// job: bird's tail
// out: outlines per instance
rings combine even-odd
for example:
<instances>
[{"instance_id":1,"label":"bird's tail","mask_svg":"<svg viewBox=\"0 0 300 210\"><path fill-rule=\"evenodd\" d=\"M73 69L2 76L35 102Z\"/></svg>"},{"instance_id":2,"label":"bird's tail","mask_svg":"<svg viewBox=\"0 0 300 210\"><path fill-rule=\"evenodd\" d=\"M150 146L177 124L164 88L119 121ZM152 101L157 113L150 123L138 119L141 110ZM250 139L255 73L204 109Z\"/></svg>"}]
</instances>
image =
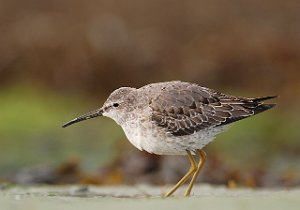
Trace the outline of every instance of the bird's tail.
<instances>
[{"instance_id":1,"label":"bird's tail","mask_svg":"<svg viewBox=\"0 0 300 210\"><path fill-rule=\"evenodd\" d=\"M277 105L275 103L265 104L264 101L276 98L279 96L264 96L266 97L261 97L252 99L252 101L258 103L258 106L254 108L254 113L257 114L272 108Z\"/></svg>"}]
</instances>

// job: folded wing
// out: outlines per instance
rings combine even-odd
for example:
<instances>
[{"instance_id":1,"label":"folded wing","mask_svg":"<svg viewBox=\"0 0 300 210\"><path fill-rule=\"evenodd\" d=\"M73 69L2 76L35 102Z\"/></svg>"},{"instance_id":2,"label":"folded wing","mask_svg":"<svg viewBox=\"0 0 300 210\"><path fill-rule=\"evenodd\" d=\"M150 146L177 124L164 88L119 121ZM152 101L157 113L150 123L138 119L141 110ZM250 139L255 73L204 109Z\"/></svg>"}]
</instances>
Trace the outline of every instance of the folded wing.
<instances>
[{"instance_id":1,"label":"folded wing","mask_svg":"<svg viewBox=\"0 0 300 210\"><path fill-rule=\"evenodd\" d=\"M180 84L169 85L162 87L161 92L156 98L151 101L150 106L152 110L152 114L151 117L153 122L162 127L166 128L168 132L176 136L189 135L201 130L209 128L228 124L248 117L272 108L276 104L263 104L263 101L269 99L277 97L275 96L271 96L259 98L246 98L230 96L221 93L208 88L202 87L196 84L184 83L178 83Z\"/></svg>"}]
</instances>

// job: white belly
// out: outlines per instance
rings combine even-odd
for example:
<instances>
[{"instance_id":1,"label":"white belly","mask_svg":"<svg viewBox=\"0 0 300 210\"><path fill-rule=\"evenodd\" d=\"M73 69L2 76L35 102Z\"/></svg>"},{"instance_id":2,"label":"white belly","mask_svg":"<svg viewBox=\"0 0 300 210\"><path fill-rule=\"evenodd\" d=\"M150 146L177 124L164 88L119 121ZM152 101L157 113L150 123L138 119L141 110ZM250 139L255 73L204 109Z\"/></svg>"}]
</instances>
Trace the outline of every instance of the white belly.
<instances>
[{"instance_id":1,"label":"white belly","mask_svg":"<svg viewBox=\"0 0 300 210\"><path fill-rule=\"evenodd\" d=\"M186 155L186 151L188 150L193 152L197 149L201 149L202 148L214 139L217 134L225 130L229 126L223 126L209 129L205 129L190 135L180 136L174 136L170 134L165 132L164 128L158 127L153 123L149 124L141 123L136 121L126 122L122 127L128 139L134 146L140 150L144 150L150 153L153 153L159 155Z\"/></svg>"}]
</instances>

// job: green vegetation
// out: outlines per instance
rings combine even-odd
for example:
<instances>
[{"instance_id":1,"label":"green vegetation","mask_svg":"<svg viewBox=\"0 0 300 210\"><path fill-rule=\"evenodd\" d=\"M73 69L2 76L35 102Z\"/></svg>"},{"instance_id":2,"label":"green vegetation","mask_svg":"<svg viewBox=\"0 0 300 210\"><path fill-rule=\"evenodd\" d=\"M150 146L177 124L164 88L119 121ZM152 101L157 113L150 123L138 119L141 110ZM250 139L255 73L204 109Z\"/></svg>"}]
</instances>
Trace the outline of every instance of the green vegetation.
<instances>
[{"instance_id":1,"label":"green vegetation","mask_svg":"<svg viewBox=\"0 0 300 210\"><path fill-rule=\"evenodd\" d=\"M93 107L83 103L84 98L79 98L65 99L62 95L39 88L34 88L26 85L12 88L13 89L2 89L0 93L1 102L0 103L0 146L1 150L0 157L0 176L14 171L20 167L24 167L39 164L57 164L69 158L77 158L81 160L83 164L87 169L94 168L100 164L104 164L113 159L114 151L113 149L115 141L122 137L122 132L120 128L110 120L105 118L96 122L87 122L80 125L76 125L67 129L62 129L61 126L64 122L71 119L84 112L89 111L78 107Z\"/></svg>"}]
</instances>

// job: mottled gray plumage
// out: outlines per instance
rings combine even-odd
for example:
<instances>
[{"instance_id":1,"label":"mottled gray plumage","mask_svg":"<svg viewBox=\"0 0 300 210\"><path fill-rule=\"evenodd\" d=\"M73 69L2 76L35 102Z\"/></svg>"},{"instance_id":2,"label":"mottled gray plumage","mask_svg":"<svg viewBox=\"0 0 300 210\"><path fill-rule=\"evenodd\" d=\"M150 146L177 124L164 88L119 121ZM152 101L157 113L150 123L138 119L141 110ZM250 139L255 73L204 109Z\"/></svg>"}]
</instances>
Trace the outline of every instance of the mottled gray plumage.
<instances>
[{"instance_id":1,"label":"mottled gray plumage","mask_svg":"<svg viewBox=\"0 0 300 210\"><path fill-rule=\"evenodd\" d=\"M202 129L218 126L220 126L234 122L272 108L275 104L263 104L262 101L276 97L274 96L259 98L246 98L226 95L211 89L194 84L181 82L176 82L172 83L168 83L162 87L159 95L150 102L150 106L153 110L152 115L152 120L157 123L158 126L164 127L175 136L189 135Z\"/></svg>"},{"instance_id":2,"label":"mottled gray plumage","mask_svg":"<svg viewBox=\"0 0 300 210\"><path fill-rule=\"evenodd\" d=\"M150 84L139 88L123 87L113 91L102 107L96 110L83 115L63 125L63 127L88 119L103 115L111 118L117 122L123 129L129 141L136 147L141 150L160 155L187 155L191 164L190 170L186 174L165 196L170 196L183 184L191 177L191 181L185 194L186 196L190 195L192 188L206 158L205 152L201 149L214 139L217 134L227 129L229 124L272 108L276 104L264 104L265 100L275 98L275 96L270 96L258 98L248 98L226 95L211 89L187 82L175 81ZM200 156L197 164L192 154Z\"/></svg>"},{"instance_id":3,"label":"mottled gray plumage","mask_svg":"<svg viewBox=\"0 0 300 210\"><path fill-rule=\"evenodd\" d=\"M240 120L272 108L275 104L264 104L263 101L274 98L276 96L271 96L259 98L247 98L227 95L214 90L191 83L178 81L172 81L170 82L165 82L149 84L138 89L129 87L123 87L116 90L111 94L101 108L81 116L65 124L64 127L83 120L103 115L114 119L123 129L130 142L140 150L145 150L148 152L162 155L167 154L186 154L186 151L194 151L203 147L215 138L215 135L223 131L228 127L227 124Z\"/></svg>"}]
</instances>

